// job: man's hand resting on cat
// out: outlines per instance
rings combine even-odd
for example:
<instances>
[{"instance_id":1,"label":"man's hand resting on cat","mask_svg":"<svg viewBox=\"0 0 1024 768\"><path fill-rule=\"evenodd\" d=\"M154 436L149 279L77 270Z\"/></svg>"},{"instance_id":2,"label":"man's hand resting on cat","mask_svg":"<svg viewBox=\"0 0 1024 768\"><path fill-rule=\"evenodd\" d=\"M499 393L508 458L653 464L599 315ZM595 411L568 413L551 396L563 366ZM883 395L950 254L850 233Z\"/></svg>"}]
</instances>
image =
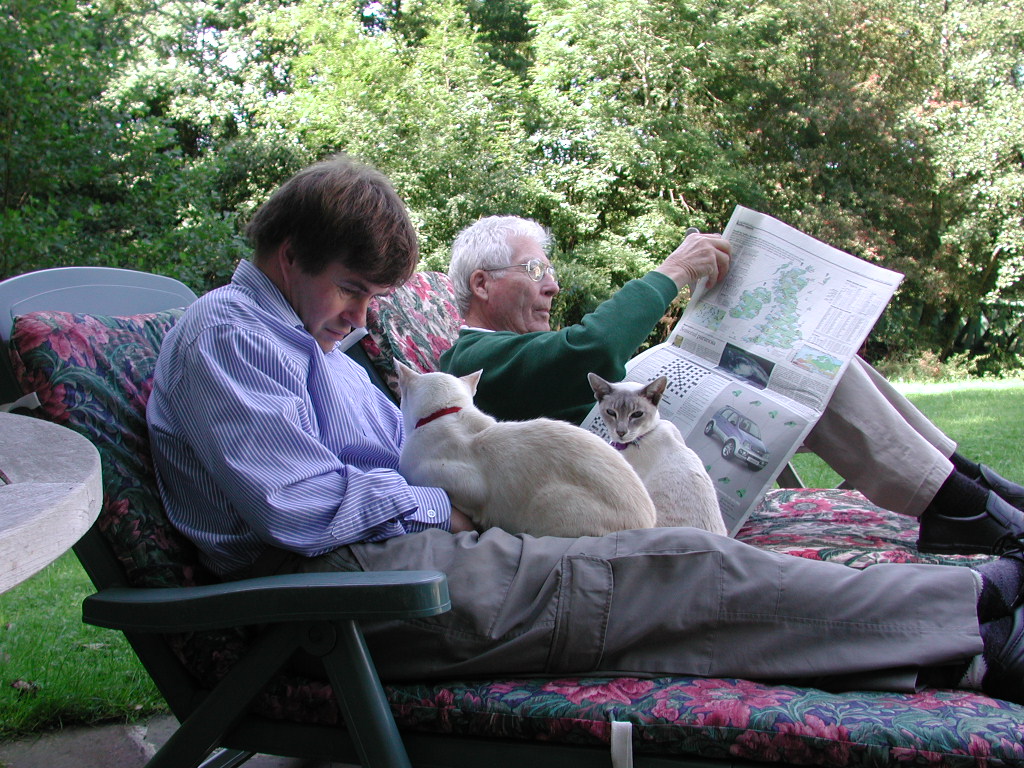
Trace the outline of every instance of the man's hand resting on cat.
<instances>
[{"instance_id":1,"label":"man's hand resting on cat","mask_svg":"<svg viewBox=\"0 0 1024 768\"><path fill-rule=\"evenodd\" d=\"M711 287L724 278L728 271L731 249L729 242L722 235L693 233L686 236L682 244L674 250L656 270L671 278L680 290L684 285L696 283L700 278L707 277L707 288Z\"/></svg>"},{"instance_id":2,"label":"man's hand resting on cat","mask_svg":"<svg viewBox=\"0 0 1024 768\"><path fill-rule=\"evenodd\" d=\"M476 530L470 518L464 513L453 506L451 511L450 524L450 532L455 533L466 531L471 531Z\"/></svg>"}]
</instances>

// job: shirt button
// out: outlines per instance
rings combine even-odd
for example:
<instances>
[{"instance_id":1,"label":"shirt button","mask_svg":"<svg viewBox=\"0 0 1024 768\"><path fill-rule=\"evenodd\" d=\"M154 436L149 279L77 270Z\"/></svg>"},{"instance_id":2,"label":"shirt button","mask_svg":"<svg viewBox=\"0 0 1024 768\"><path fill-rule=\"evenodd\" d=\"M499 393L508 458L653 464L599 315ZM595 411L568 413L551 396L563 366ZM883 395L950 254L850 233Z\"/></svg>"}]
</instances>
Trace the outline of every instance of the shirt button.
<instances>
[{"instance_id":1,"label":"shirt button","mask_svg":"<svg viewBox=\"0 0 1024 768\"><path fill-rule=\"evenodd\" d=\"M436 511L432 509L431 509L427 511L427 517L432 519L436 517L437 515Z\"/></svg>"}]
</instances>

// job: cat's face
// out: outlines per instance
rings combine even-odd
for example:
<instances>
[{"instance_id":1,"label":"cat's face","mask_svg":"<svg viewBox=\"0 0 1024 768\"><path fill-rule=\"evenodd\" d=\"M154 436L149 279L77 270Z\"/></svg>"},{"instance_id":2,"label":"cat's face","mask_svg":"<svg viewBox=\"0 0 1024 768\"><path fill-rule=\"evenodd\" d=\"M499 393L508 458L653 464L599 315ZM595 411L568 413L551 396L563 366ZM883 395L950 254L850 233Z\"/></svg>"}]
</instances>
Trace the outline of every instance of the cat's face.
<instances>
[{"instance_id":1,"label":"cat's face","mask_svg":"<svg viewBox=\"0 0 1024 768\"><path fill-rule=\"evenodd\" d=\"M658 405L666 383L665 377L661 377L645 385L633 382L609 383L592 372L588 377L595 394L602 418L614 441L628 444L655 428L659 420Z\"/></svg>"}]
</instances>

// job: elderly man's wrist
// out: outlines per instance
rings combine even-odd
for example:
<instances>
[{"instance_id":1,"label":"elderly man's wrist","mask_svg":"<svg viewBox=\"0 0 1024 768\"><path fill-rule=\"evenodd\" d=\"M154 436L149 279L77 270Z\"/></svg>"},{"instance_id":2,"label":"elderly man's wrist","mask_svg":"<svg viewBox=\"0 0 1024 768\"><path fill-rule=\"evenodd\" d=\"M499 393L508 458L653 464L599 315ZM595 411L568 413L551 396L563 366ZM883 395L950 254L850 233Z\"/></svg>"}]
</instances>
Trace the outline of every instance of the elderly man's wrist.
<instances>
[{"instance_id":1,"label":"elderly man's wrist","mask_svg":"<svg viewBox=\"0 0 1024 768\"><path fill-rule=\"evenodd\" d=\"M678 291L687 285L696 282L699 278L692 269L667 266L663 264L655 269L654 271L664 275L673 281Z\"/></svg>"}]
</instances>

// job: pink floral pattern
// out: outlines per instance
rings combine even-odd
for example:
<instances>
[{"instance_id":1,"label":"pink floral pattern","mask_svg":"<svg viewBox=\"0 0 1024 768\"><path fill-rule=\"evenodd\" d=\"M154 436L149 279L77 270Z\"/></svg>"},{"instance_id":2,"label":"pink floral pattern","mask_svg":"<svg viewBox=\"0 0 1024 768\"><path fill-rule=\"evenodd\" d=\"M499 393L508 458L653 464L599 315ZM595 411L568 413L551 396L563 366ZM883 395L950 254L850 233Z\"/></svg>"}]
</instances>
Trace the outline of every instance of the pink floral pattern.
<instances>
[{"instance_id":1,"label":"pink floral pattern","mask_svg":"<svg viewBox=\"0 0 1024 768\"><path fill-rule=\"evenodd\" d=\"M841 693L731 679L679 678L638 679L597 677L578 679L504 681L499 689L489 682L464 681L432 685L388 687L388 695L401 727L464 736L521 738L595 745L608 744L612 720L632 723L634 752L711 758L740 758L756 761L837 768L908 765L946 768L1016 766L1024 759L1024 707L966 692L927 690L917 694Z\"/></svg>"},{"instance_id":2,"label":"pink floral pattern","mask_svg":"<svg viewBox=\"0 0 1024 768\"><path fill-rule=\"evenodd\" d=\"M811 559L832 561L859 568L882 562L914 562L962 565L986 561L987 557L975 555L932 555L918 552L916 548L918 525L915 518L896 514L871 503L857 491L837 489L779 489L772 491L737 534L737 539L760 548Z\"/></svg>"},{"instance_id":3,"label":"pink floral pattern","mask_svg":"<svg viewBox=\"0 0 1024 768\"><path fill-rule=\"evenodd\" d=\"M407 283L387 297L377 299L371 304L367 319L368 336L360 342L394 394L398 396L397 374L395 364L396 359L421 372L436 371L440 355L449 348L457 337L461 320L455 304L454 292L447 274L437 272L421 272L415 274Z\"/></svg>"},{"instance_id":4,"label":"pink floral pattern","mask_svg":"<svg viewBox=\"0 0 1024 768\"><path fill-rule=\"evenodd\" d=\"M632 722L635 752L848 768L875 766L932 766L936 768L995 768L1024 765L1024 707L970 692L926 689L914 694L862 692L839 693L743 680L678 677L651 679L597 676L579 679L510 679L387 686L387 695L400 728L446 734L606 746L612 719ZM164 335L178 315L174 312L128 318L105 318L42 312L17 319L11 355L23 389L40 393L43 416L83 433L98 446L103 464L105 504L98 524L117 552L133 584L153 586L195 585L214 578L199 564L192 546L168 523L155 488L145 426L145 405L151 389L153 364ZM784 490L770 492L737 536L751 544L792 555L864 567L875 562L939 562L964 565L984 558L924 555L916 551L916 521L882 510L851 490ZM375 322L391 323L392 332L377 328L366 343L388 345L389 354L423 368L457 331L457 315L444 279L420 276L392 304L403 305L411 295L425 310L418 315L378 308ZM257 699L256 708L269 717L316 723L338 724L340 714L328 683L283 674ZM250 640L242 630L167 638L197 678L211 685L233 665ZM416 333L402 334L403 323L419 324ZM442 329L421 334L436 321ZM433 291L441 290L440 310ZM401 344L417 335L421 342Z\"/></svg>"},{"instance_id":5,"label":"pink floral pattern","mask_svg":"<svg viewBox=\"0 0 1024 768\"><path fill-rule=\"evenodd\" d=\"M40 412L46 418L81 432L98 446L104 476L104 506L98 524L116 551L133 586L191 585L213 580L199 564L195 547L168 524L157 492L145 422L145 408L151 389L154 363L161 341L182 311L170 310L161 313L122 318L72 314L63 312L36 312L16 319L11 344L11 357L17 379L25 392L35 391L41 402Z\"/></svg>"}]
</instances>

